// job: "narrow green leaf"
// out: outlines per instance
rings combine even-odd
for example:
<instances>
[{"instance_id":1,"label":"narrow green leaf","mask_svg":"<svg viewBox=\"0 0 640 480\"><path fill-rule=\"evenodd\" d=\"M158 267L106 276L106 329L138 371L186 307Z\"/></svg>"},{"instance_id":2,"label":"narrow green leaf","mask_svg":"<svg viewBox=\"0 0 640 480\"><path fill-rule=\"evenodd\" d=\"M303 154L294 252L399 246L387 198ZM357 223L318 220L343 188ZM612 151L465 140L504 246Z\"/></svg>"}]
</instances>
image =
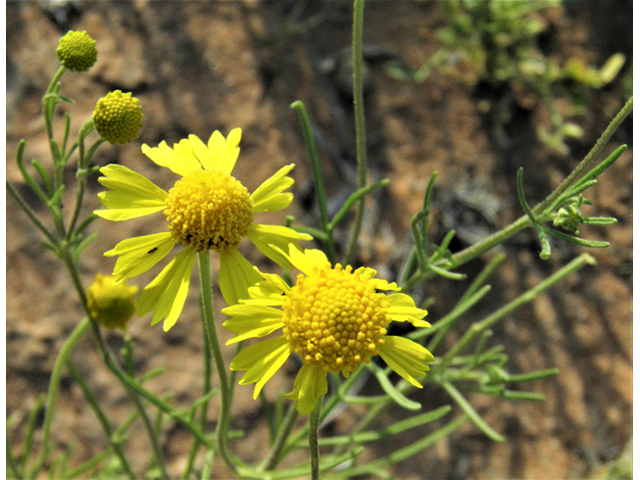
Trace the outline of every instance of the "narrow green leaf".
<instances>
[{"instance_id":1,"label":"narrow green leaf","mask_svg":"<svg viewBox=\"0 0 640 480\"><path fill-rule=\"evenodd\" d=\"M34 406L29 413L27 424L20 468L20 472L24 475L26 474L27 464L31 451L36 424L36 422L38 415L42 409L46 400L46 394L41 394L37 399ZM9 445L8 441L6 445Z\"/></svg>"},{"instance_id":2,"label":"narrow green leaf","mask_svg":"<svg viewBox=\"0 0 640 480\"><path fill-rule=\"evenodd\" d=\"M396 404L408 410L417 411L423 407L420 403L410 400L397 389L392 384L383 370L373 363L369 364L369 369L373 372L382 388Z\"/></svg>"},{"instance_id":3,"label":"narrow green leaf","mask_svg":"<svg viewBox=\"0 0 640 480\"><path fill-rule=\"evenodd\" d=\"M610 246L609 242L596 241L583 239L578 237L574 237L552 229L545 228L545 232L559 239L582 246L593 248L606 248Z\"/></svg>"},{"instance_id":4,"label":"narrow green leaf","mask_svg":"<svg viewBox=\"0 0 640 480\"><path fill-rule=\"evenodd\" d=\"M496 442L504 442L505 438L488 425L480 416L471 405L453 385L447 381L443 381L442 385L452 398L459 405L469 418L483 433Z\"/></svg>"},{"instance_id":5,"label":"narrow green leaf","mask_svg":"<svg viewBox=\"0 0 640 480\"><path fill-rule=\"evenodd\" d=\"M589 172L585 176L578 180L573 188L574 188L596 178L601 174L615 162L624 152L627 148L627 145L622 145L615 150L610 156Z\"/></svg>"},{"instance_id":6,"label":"narrow green leaf","mask_svg":"<svg viewBox=\"0 0 640 480\"><path fill-rule=\"evenodd\" d=\"M379 188L383 187L389 184L391 180L384 179L379 182L359 189L350 196L340 210L335 215L328 226L329 230L333 231L355 203L364 196Z\"/></svg>"},{"instance_id":7,"label":"narrow green leaf","mask_svg":"<svg viewBox=\"0 0 640 480\"><path fill-rule=\"evenodd\" d=\"M617 224L617 219L612 217L590 217L582 219L584 224L597 225L610 225Z\"/></svg>"},{"instance_id":8,"label":"narrow green leaf","mask_svg":"<svg viewBox=\"0 0 640 480\"><path fill-rule=\"evenodd\" d=\"M543 402L546 400L546 396L543 394L532 392L524 392L508 390L505 390L502 396L511 400L534 401Z\"/></svg>"},{"instance_id":9,"label":"narrow green leaf","mask_svg":"<svg viewBox=\"0 0 640 480\"><path fill-rule=\"evenodd\" d=\"M428 269L441 276L451 280L463 280L467 278L466 274L457 273L449 271L432 264L428 265Z\"/></svg>"},{"instance_id":10,"label":"narrow green leaf","mask_svg":"<svg viewBox=\"0 0 640 480\"><path fill-rule=\"evenodd\" d=\"M40 176L47 192L49 196L53 196L53 188L50 177L41 163L36 159L32 159L31 163Z\"/></svg>"}]
</instances>

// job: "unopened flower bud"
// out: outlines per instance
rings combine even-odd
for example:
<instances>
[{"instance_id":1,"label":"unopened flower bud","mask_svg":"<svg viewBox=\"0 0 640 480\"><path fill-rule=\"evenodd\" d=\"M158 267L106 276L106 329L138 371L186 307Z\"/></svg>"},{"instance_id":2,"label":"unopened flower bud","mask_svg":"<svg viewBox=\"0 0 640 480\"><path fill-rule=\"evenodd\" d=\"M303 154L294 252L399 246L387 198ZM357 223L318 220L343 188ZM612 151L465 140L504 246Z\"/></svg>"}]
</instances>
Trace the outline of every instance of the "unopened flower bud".
<instances>
[{"instance_id":1,"label":"unopened flower bud","mask_svg":"<svg viewBox=\"0 0 640 480\"><path fill-rule=\"evenodd\" d=\"M129 142L138 137L139 131L142 125L141 119L143 115L137 98L132 97L132 93L122 93L119 89L109 93L98 101L94 110L93 115L94 126L99 134L106 140L112 144L116 143L122 145Z\"/></svg>"},{"instance_id":2,"label":"unopened flower bud","mask_svg":"<svg viewBox=\"0 0 640 480\"><path fill-rule=\"evenodd\" d=\"M59 40L57 51L57 55L62 65L73 72L83 72L89 70L96 62L98 53L95 44L97 43L84 31L70 31Z\"/></svg>"},{"instance_id":3,"label":"unopened flower bud","mask_svg":"<svg viewBox=\"0 0 640 480\"><path fill-rule=\"evenodd\" d=\"M97 274L95 281L87 290L87 302L89 310L93 318L100 324L109 329L119 328L126 331L127 324L135 311L135 296L138 291L138 286L129 286L126 282L116 283L116 277Z\"/></svg>"}]
</instances>

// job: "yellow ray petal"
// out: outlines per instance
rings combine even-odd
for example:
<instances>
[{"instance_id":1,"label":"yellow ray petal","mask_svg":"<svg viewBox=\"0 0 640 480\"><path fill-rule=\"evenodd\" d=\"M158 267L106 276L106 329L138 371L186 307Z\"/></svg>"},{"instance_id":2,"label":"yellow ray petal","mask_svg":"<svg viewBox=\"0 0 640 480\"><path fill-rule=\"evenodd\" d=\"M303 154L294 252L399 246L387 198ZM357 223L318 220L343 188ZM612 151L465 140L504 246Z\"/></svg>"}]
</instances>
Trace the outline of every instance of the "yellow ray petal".
<instances>
[{"instance_id":1,"label":"yellow ray petal","mask_svg":"<svg viewBox=\"0 0 640 480\"><path fill-rule=\"evenodd\" d=\"M262 280L262 277L254 270L252 265L235 249L231 249L225 251L220 254L220 267L218 277L219 288L228 306L238 303L239 299L245 299L249 297L248 290L249 288Z\"/></svg>"},{"instance_id":2,"label":"yellow ray petal","mask_svg":"<svg viewBox=\"0 0 640 480\"><path fill-rule=\"evenodd\" d=\"M325 372L318 368L305 364L298 373L294 382L294 389L291 393L284 395L287 398L297 401L297 409L299 413L305 415L311 413L315 407L319 398L327 393L328 386Z\"/></svg>"},{"instance_id":3,"label":"yellow ray petal","mask_svg":"<svg viewBox=\"0 0 640 480\"><path fill-rule=\"evenodd\" d=\"M428 322L421 319L427 315L427 311L416 307L414 300L406 294L397 293L386 296L386 300L390 303L390 307L387 312L387 317L391 318L394 321L402 322L406 321L417 327L429 327L432 325Z\"/></svg>"},{"instance_id":4,"label":"yellow ray petal","mask_svg":"<svg viewBox=\"0 0 640 480\"><path fill-rule=\"evenodd\" d=\"M287 258L283 253L287 251L292 244L299 249L295 240L304 240L308 241L313 239L310 235L299 233L292 229L284 226L263 225L253 224L249 233L248 237L264 255L284 268L290 269L291 265ZM273 249L274 245L278 249Z\"/></svg>"},{"instance_id":5,"label":"yellow ray petal","mask_svg":"<svg viewBox=\"0 0 640 480\"><path fill-rule=\"evenodd\" d=\"M241 139L241 134L242 132L240 128L234 128L228 135L225 143L222 157L220 160L221 168L224 173L230 174L232 172L240 152L239 144Z\"/></svg>"},{"instance_id":6,"label":"yellow ray petal","mask_svg":"<svg viewBox=\"0 0 640 480\"><path fill-rule=\"evenodd\" d=\"M266 321L260 322L259 326L255 326L250 330L239 334L226 342L226 345L230 345L236 343L252 338L262 338L283 327L285 325L281 322L272 320L270 321Z\"/></svg>"},{"instance_id":7,"label":"yellow ray petal","mask_svg":"<svg viewBox=\"0 0 640 480\"><path fill-rule=\"evenodd\" d=\"M100 172L105 176L99 177L98 181L107 188L118 191L128 192L135 196L146 199L156 199L161 201L165 200L168 194L164 190L157 186L151 181L142 175L124 166L116 164L110 164L100 169Z\"/></svg>"},{"instance_id":8,"label":"yellow ray petal","mask_svg":"<svg viewBox=\"0 0 640 480\"><path fill-rule=\"evenodd\" d=\"M217 166L218 162L213 158L212 154L202 140L198 136L194 135L189 135L189 140L191 148L195 157L205 170L220 170Z\"/></svg>"},{"instance_id":9,"label":"yellow ray petal","mask_svg":"<svg viewBox=\"0 0 640 480\"><path fill-rule=\"evenodd\" d=\"M291 289L279 275L260 272L255 266L254 268L265 280L249 288L249 294L252 300L246 300L242 303L254 303L258 301L261 301L263 305L282 305L284 302L284 294Z\"/></svg>"},{"instance_id":10,"label":"yellow ray petal","mask_svg":"<svg viewBox=\"0 0 640 480\"><path fill-rule=\"evenodd\" d=\"M410 383L419 388L423 386L414 378L424 376L430 368L426 363L431 362L435 360L432 354L425 348L417 343L403 337L390 336L386 336L384 344L378 346L378 352L388 366Z\"/></svg>"},{"instance_id":11,"label":"yellow ray petal","mask_svg":"<svg viewBox=\"0 0 640 480\"><path fill-rule=\"evenodd\" d=\"M98 179L100 183L113 191L102 192L98 194L100 202L110 210L96 210L95 212L98 216L111 220L124 220L154 213L166 208L165 201L168 194L145 177L121 165L109 165L99 169L104 176Z\"/></svg>"},{"instance_id":12,"label":"yellow ray petal","mask_svg":"<svg viewBox=\"0 0 640 480\"><path fill-rule=\"evenodd\" d=\"M230 318L223 323L223 326L234 333L243 333L249 331L255 327L260 327L267 324L271 325L277 323L282 324L282 311L271 307L257 305L238 304L222 309L222 313Z\"/></svg>"},{"instance_id":13,"label":"yellow ray petal","mask_svg":"<svg viewBox=\"0 0 640 480\"><path fill-rule=\"evenodd\" d=\"M137 299L137 315L142 316L153 310L154 312L151 323L153 325L165 318L163 329L167 331L175 324L182 310L186 299L196 253L190 249L186 249L178 254L163 270L139 295Z\"/></svg>"},{"instance_id":14,"label":"yellow ray petal","mask_svg":"<svg viewBox=\"0 0 640 480\"><path fill-rule=\"evenodd\" d=\"M145 216L161 211L167 207L165 206L157 206L159 207L130 208L122 209L94 210L93 213L102 218L112 221L122 221ZM102 194L98 194L99 198Z\"/></svg>"},{"instance_id":15,"label":"yellow ray petal","mask_svg":"<svg viewBox=\"0 0 640 480\"><path fill-rule=\"evenodd\" d=\"M278 211L287 207L291 202L294 196L290 193L280 193L294 184L294 179L285 175L292 170L295 165L291 164L282 168L255 190L251 197L254 203L253 209L254 213L258 213L266 211Z\"/></svg>"},{"instance_id":16,"label":"yellow ray petal","mask_svg":"<svg viewBox=\"0 0 640 480\"><path fill-rule=\"evenodd\" d=\"M164 232L127 239L118 243L115 248L104 253L106 257L119 256L114 267L113 275L117 277L119 282L138 275L146 271L151 268L165 257L173 248L175 244L170 232Z\"/></svg>"},{"instance_id":17,"label":"yellow ray petal","mask_svg":"<svg viewBox=\"0 0 640 480\"><path fill-rule=\"evenodd\" d=\"M226 140L220 131L217 130L213 132L208 141L207 147L209 152L208 163L205 167L208 170L222 170L222 161L224 154L226 144ZM230 173L229 171L224 173Z\"/></svg>"},{"instance_id":18,"label":"yellow ray petal","mask_svg":"<svg viewBox=\"0 0 640 480\"><path fill-rule=\"evenodd\" d=\"M293 266L294 266L306 275L313 273L314 267L323 267L329 263L327 257L322 251L314 249L305 249L304 252L300 252L295 246L290 245L287 257Z\"/></svg>"},{"instance_id":19,"label":"yellow ray petal","mask_svg":"<svg viewBox=\"0 0 640 480\"><path fill-rule=\"evenodd\" d=\"M187 140L182 140L179 144L175 144L173 149L168 146L165 141L161 142L158 147L151 148L145 144L142 147L142 152L155 163L160 166L168 168L173 172L181 176L187 175L201 169L201 165L194 156L189 143Z\"/></svg>"},{"instance_id":20,"label":"yellow ray petal","mask_svg":"<svg viewBox=\"0 0 640 480\"><path fill-rule=\"evenodd\" d=\"M253 398L256 399L264 385L286 361L290 354L291 350L286 338L280 337L278 338L265 340L245 348L232 360L230 370L247 370L239 382L242 385L256 383Z\"/></svg>"}]
</instances>

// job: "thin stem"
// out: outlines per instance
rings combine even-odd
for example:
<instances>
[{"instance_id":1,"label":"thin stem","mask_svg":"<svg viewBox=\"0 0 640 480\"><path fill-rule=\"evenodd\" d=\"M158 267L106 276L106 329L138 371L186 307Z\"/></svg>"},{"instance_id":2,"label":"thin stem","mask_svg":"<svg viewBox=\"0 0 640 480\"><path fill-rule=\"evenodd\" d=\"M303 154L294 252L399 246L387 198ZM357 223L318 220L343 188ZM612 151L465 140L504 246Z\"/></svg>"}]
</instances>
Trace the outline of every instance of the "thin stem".
<instances>
[{"instance_id":1,"label":"thin stem","mask_svg":"<svg viewBox=\"0 0 640 480\"><path fill-rule=\"evenodd\" d=\"M358 190L351 195L340 209L335 215L328 226L329 231L332 233L342 219L354 204L368 194L377 189L385 186L389 184L391 180L384 179L377 183L370 185Z\"/></svg>"},{"instance_id":2,"label":"thin stem","mask_svg":"<svg viewBox=\"0 0 640 480\"><path fill-rule=\"evenodd\" d=\"M198 253L203 320L208 341L219 378L220 396L221 406L216 431L216 435L218 447L218 452L228 467L232 472L237 473L237 466L231 459L228 447L227 438L231 407L231 401L226 369L222 355L215 325L215 319L211 278L210 258L208 254Z\"/></svg>"},{"instance_id":3,"label":"thin stem","mask_svg":"<svg viewBox=\"0 0 640 480\"><path fill-rule=\"evenodd\" d=\"M486 435L493 440L497 442L504 442L505 438L488 425L457 389L449 381L444 381L441 385L466 414L471 421Z\"/></svg>"},{"instance_id":4,"label":"thin stem","mask_svg":"<svg viewBox=\"0 0 640 480\"><path fill-rule=\"evenodd\" d=\"M53 139L53 128L52 124L53 118L53 112L51 106L52 99L49 95L53 93L56 89L57 84L62 76L66 72L66 67L61 66L53 77L43 97L43 111L47 136L49 140ZM57 157L57 153L49 141L53 161L54 159L54 166L59 159ZM54 185L58 186L61 182L61 177L59 182L55 182ZM57 178L57 169L55 169Z\"/></svg>"},{"instance_id":5,"label":"thin stem","mask_svg":"<svg viewBox=\"0 0 640 480\"><path fill-rule=\"evenodd\" d=\"M19 194L7 180L6 183L6 187L7 191L32 222L43 234L47 238L51 244L56 245L58 240L55 237L39 219Z\"/></svg>"},{"instance_id":6,"label":"thin stem","mask_svg":"<svg viewBox=\"0 0 640 480\"><path fill-rule=\"evenodd\" d=\"M624 120L633 111L633 97L631 97L616 116L609 124L588 154L563 182L540 204L534 208L534 213L538 214L544 211L553 204L555 200L577 181L580 176L587 170L606 145L613 134Z\"/></svg>"},{"instance_id":7,"label":"thin stem","mask_svg":"<svg viewBox=\"0 0 640 480\"><path fill-rule=\"evenodd\" d=\"M80 387L87 401L93 410L115 453L119 459L122 467L127 476L133 480L135 480L136 476L131 467L122 449L121 443L122 439L115 436L108 419L102 410L95 396L77 370L72 360L67 358L66 366ZM83 321L87 322L89 321L86 317Z\"/></svg>"},{"instance_id":8,"label":"thin stem","mask_svg":"<svg viewBox=\"0 0 640 480\"><path fill-rule=\"evenodd\" d=\"M123 384L127 393L138 411L142 419L148 434L152 449L153 454L164 479L168 479L169 475L162 459L162 453L160 448L152 425L139 397L135 392L140 392L147 398L149 397L144 393L149 393L144 389L133 379L123 372L102 338L99 326L92 316L89 310L85 291L80 278L77 266L74 261L67 242L64 240L60 246L60 256L68 271L77 294L81 302L82 307L90 321L89 322L97 349L103 360L107 366L118 378ZM157 405L162 401L150 393L153 398L152 402Z\"/></svg>"},{"instance_id":9,"label":"thin stem","mask_svg":"<svg viewBox=\"0 0 640 480\"><path fill-rule=\"evenodd\" d=\"M48 455L50 451L50 440L51 428L55 411L55 406L61 378L62 371L71 352L80 339L85 335L90 325L89 321L86 318L77 325L63 344L54 364L49 384L43 427L42 442L42 446L40 454L27 478L35 478L43 467Z\"/></svg>"},{"instance_id":10,"label":"thin stem","mask_svg":"<svg viewBox=\"0 0 640 480\"><path fill-rule=\"evenodd\" d=\"M531 225L531 223L527 215L524 215L517 220L500 231L473 245L464 250L453 255L454 262L453 266L459 266L483 254L490 250L495 246L501 243L519 231ZM403 285L403 289L408 289L420 283L436 276L437 274L431 271L421 274L417 274L412 277ZM447 264L443 260L442 264Z\"/></svg>"},{"instance_id":11,"label":"thin stem","mask_svg":"<svg viewBox=\"0 0 640 480\"><path fill-rule=\"evenodd\" d=\"M93 127L93 120L89 120L80 130L78 137L79 152L78 155L78 170L76 174L78 185L76 195L76 203L66 238L69 239L74 233L75 226L79 216L83 202L85 189L87 182L87 177L89 173L88 166L88 160L85 153L85 138L87 130L91 130ZM97 143L101 144L104 140L100 139Z\"/></svg>"},{"instance_id":12,"label":"thin stem","mask_svg":"<svg viewBox=\"0 0 640 480\"><path fill-rule=\"evenodd\" d=\"M362 65L362 40L364 9L364 0L354 0L353 29L353 88L356 141L356 151L358 188L365 188L367 181L366 136L365 127L364 100L363 96L362 79L363 70ZM357 204L353 230L350 242L344 258L344 263L349 264L354 254L362 224L364 213L365 199L363 196Z\"/></svg>"},{"instance_id":13,"label":"thin stem","mask_svg":"<svg viewBox=\"0 0 640 480\"><path fill-rule=\"evenodd\" d=\"M318 441L319 419L322 407L324 396L320 396L314 409L310 414L309 421L309 448L311 472L311 480L320 480L319 461L319 446Z\"/></svg>"},{"instance_id":14,"label":"thin stem","mask_svg":"<svg viewBox=\"0 0 640 480\"><path fill-rule=\"evenodd\" d=\"M8 438L6 438L6 461L8 470L11 474L17 480L22 480L23 478L19 468L16 460L11 449L11 446Z\"/></svg>"},{"instance_id":15,"label":"thin stem","mask_svg":"<svg viewBox=\"0 0 640 480\"><path fill-rule=\"evenodd\" d=\"M303 102L298 100L291 104L291 108L297 111L300 117L302 123L305 140L307 146L314 179L314 183L318 205L322 230L326 236L325 246L327 250L327 256L332 265L336 263L336 253L331 230L329 228L329 220L326 197L325 195L319 161L308 116Z\"/></svg>"},{"instance_id":16,"label":"thin stem","mask_svg":"<svg viewBox=\"0 0 640 480\"><path fill-rule=\"evenodd\" d=\"M204 336L203 355L204 368L203 377L203 395L209 395L211 388L211 351L209 344L208 336ZM200 444L198 439L194 438L190 452L188 457L187 466L182 476L182 480L186 480L189 478ZM200 426L203 432L206 427L209 400L203 402L200 414ZM207 329L202 316L203 328ZM201 297L201 309L204 308L202 304L203 299Z\"/></svg>"},{"instance_id":17,"label":"thin stem","mask_svg":"<svg viewBox=\"0 0 640 480\"><path fill-rule=\"evenodd\" d=\"M463 425L468 422L468 417L463 414L457 417L443 427L407 446L391 452L379 459L369 463L340 471L329 476L330 479L347 477L352 478L361 475L371 473L371 469L388 467L392 465L400 462L416 454L437 442L439 440L447 437Z\"/></svg>"},{"instance_id":18,"label":"thin stem","mask_svg":"<svg viewBox=\"0 0 640 480\"><path fill-rule=\"evenodd\" d=\"M43 408L46 401L46 394L41 394L37 399L35 404L30 413L28 418L26 432L22 454L22 458L20 468L21 475L26 474L27 466L33 443L33 438L36 427L36 422Z\"/></svg>"},{"instance_id":19,"label":"thin stem","mask_svg":"<svg viewBox=\"0 0 640 480\"><path fill-rule=\"evenodd\" d=\"M631 97L605 130L592 149L584 159L559 187L542 202L532 209L539 222L547 221L539 215L545 215L548 208L553 205L556 200L567 191L590 166L593 161L600 153L613 134L628 115L632 112L633 104L633 97ZM480 242L464 250L453 255L454 262L453 267L459 266L483 254L524 228L532 225L528 216L524 215L511 224ZM417 273L404 284L402 289L407 289L429 279L435 277L435 273L430 271L423 274Z\"/></svg>"},{"instance_id":20,"label":"thin stem","mask_svg":"<svg viewBox=\"0 0 640 480\"><path fill-rule=\"evenodd\" d=\"M265 471L273 470L277 465L281 459L282 452L287 443L289 436L295 425L296 420L298 416L296 402L292 402L275 438L274 443L269 452L257 470L260 471Z\"/></svg>"},{"instance_id":21,"label":"thin stem","mask_svg":"<svg viewBox=\"0 0 640 480\"><path fill-rule=\"evenodd\" d=\"M442 362L445 366L469 344L479 333L488 328L503 317L517 309L524 304L532 300L539 294L570 274L580 269L588 264L595 264L593 257L585 253L576 258L559 270L526 292L507 304L500 308L484 319L472 325L463 336L447 353L442 359Z\"/></svg>"}]
</instances>

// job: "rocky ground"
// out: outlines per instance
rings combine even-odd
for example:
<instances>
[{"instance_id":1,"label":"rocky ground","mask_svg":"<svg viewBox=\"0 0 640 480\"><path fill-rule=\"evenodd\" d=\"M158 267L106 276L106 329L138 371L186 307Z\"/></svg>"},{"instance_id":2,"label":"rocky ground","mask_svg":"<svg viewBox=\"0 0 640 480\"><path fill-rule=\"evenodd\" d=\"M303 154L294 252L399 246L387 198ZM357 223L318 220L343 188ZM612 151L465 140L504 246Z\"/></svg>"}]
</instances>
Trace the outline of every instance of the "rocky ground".
<instances>
[{"instance_id":1,"label":"rocky ground","mask_svg":"<svg viewBox=\"0 0 640 480\"><path fill-rule=\"evenodd\" d=\"M129 166L166 188L174 181L141 154L140 144L172 143L193 133L207 139L213 130L244 129L236 175L252 191L278 167L294 161L295 203L286 211L311 226L316 221L307 155L299 122L289 105L296 100L304 101L313 120L333 210L352 191L355 154L348 69L343 67L351 37L351 1L167 2L138 0L111 2L69 1L64 10L45 10L45 2L11 2L7 3L7 178L44 219L46 211L29 193L15 164L15 145L26 138L26 158L48 158L41 113L41 97L58 65L55 50L58 38L70 28L87 31L98 41L99 61L87 74L66 73L61 91L77 102L63 108L72 115L74 131L89 117L98 98L114 89L133 92L143 106L144 123L140 138L128 146L103 146L94 159L96 164L118 163ZM436 239L452 227L459 232L458 249L522 215L515 192L515 171L523 165L529 203L543 199L587 152L625 100L626 88L620 78L602 90L583 93L584 113L574 119L585 131L580 139L569 141L566 155L551 151L540 142L536 129L549 126L549 114L537 98L517 92L503 95L500 112L486 108L493 100L464 59L451 58L448 70L434 72L421 84L388 76L389 61L417 70L440 47L434 31L444 25L442 3L432 1L368 2L364 35L368 71L366 94L368 149L373 178L389 178L392 184L372 202L358 259L392 279L408 246L410 217L419 209L431 173L437 170L439 187L429 233ZM591 215L617 217L617 226L581 229L584 237L612 242L608 250L591 251L598 262L567 279L494 327L493 345L503 343L511 361L505 367L514 374L558 366L560 376L531 384L531 390L547 395L545 403L515 403L472 395L470 400L491 426L508 438L504 444L493 443L470 425L393 469L394 477L406 479L541 479L584 478L621 453L632 433L632 142L630 118L614 136L606 152L626 142L630 148L591 191ZM42 246L38 234L8 197L7 202L7 416L13 420L7 436L13 445L21 445L29 409L47 388L52 366L63 341L82 316L65 270ZM202 346L196 288L192 288L183 317L168 334L143 317L130 326L139 373L161 366L167 371L147 384L155 393L173 392L172 403L184 408L201 394ZM544 52L562 65L571 56L599 66L615 52L631 53L631 2L591 0L544 12ZM499 276L491 280L493 292L463 319L444 344L443 350L468 326L548 276L583 250L555 243L552 260L540 261L535 232L525 231L500 248L509 258ZM77 385L65 375L52 432L56 454L73 446L72 464L79 464L108 445ZM114 261L101 255L125 237L160 231L164 218L115 224L97 221L91 229L100 235L84 254L81 279L88 286L98 272L109 273ZM131 410L126 394L100 361L88 337L74 351L74 360L114 421L121 423ZM266 428L248 387L239 387L232 426L247 430L246 438L232 446L248 462L264 454ZM435 322L449 311L467 284L436 280L413 293L417 301L434 296L428 319ZM181 472L191 438L172 421L163 426L163 447L172 473ZM145 470L148 447L141 427L135 426L127 444L138 472ZM448 401L440 390L427 389L415 398L431 409ZM350 408L332 424L333 432L347 431L361 411ZM266 387L270 399L280 387L289 388L293 367ZM103 188L93 180L85 211L99 207L95 194ZM374 444L363 456L370 460L388 452L388 444ZM461 269L472 278L486 262L483 258ZM268 266L247 244L242 251L265 270ZM122 346L122 335L113 332L106 337L115 352ZM403 435L403 444L430 433L427 429ZM382 421L385 425L405 414L392 411ZM283 222L283 214L260 217L266 222ZM142 286L153 277L150 271L138 280ZM218 465L214 478L225 478L224 468ZM75 169L69 164L68 181L73 182ZM213 407L209 428L216 425Z\"/></svg>"}]
</instances>

